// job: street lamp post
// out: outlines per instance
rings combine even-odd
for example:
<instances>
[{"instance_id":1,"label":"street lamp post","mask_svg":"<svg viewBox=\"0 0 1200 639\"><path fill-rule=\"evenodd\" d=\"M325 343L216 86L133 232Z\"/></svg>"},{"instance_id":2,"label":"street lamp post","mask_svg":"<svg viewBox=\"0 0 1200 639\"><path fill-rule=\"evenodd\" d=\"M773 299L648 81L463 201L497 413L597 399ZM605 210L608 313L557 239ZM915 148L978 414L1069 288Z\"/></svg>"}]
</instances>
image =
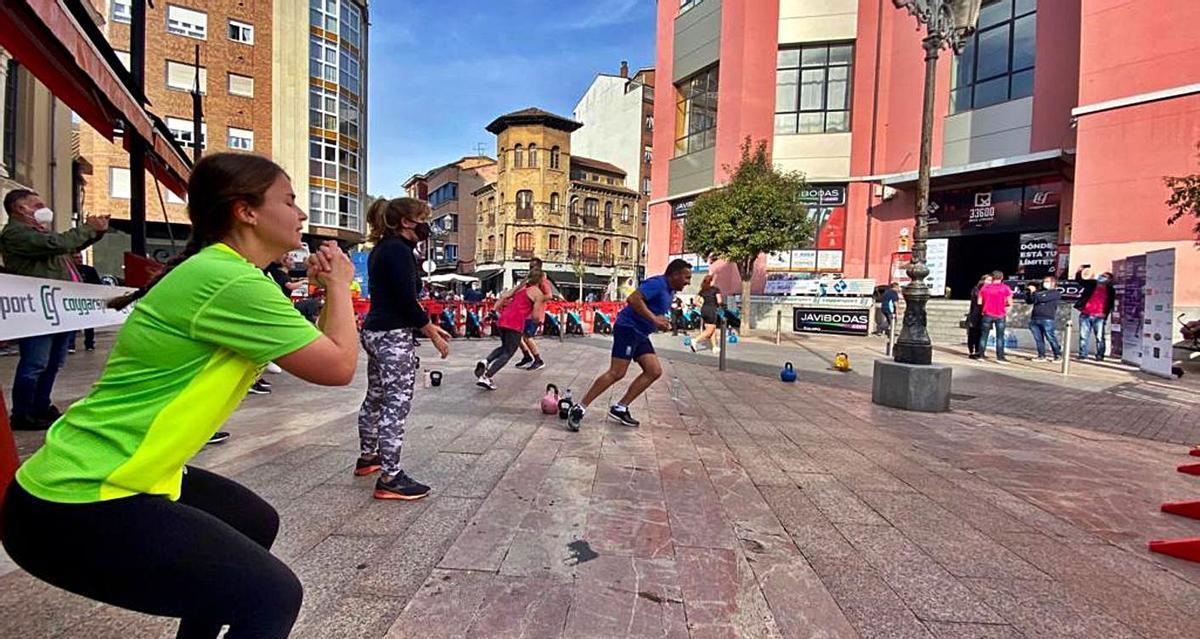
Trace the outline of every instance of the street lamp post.
<instances>
[{"instance_id":1,"label":"street lamp post","mask_svg":"<svg viewBox=\"0 0 1200 639\"><path fill-rule=\"evenodd\" d=\"M892 0L896 8L907 10L927 31L922 45L925 52L925 75L915 223L910 263L907 272L910 279L904 290L906 308L901 333L894 347L894 361L907 364L927 365L932 363L932 346L927 327L926 305L929 298L929 289L925 281L930 272L926 263L931 159L937 62L941 48L949 48L953 54L959 53L975 29L982 0Z\"/></svg>"}]
</instances>

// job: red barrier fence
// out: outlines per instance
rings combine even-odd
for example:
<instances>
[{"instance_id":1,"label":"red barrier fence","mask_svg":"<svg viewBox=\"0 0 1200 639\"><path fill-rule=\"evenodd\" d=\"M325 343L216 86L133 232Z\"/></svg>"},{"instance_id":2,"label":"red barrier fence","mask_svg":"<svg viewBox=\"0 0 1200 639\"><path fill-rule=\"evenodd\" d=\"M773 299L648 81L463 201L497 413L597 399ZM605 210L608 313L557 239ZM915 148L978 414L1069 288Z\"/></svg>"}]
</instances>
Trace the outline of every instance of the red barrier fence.
<instances>
[{"instance_id":1,"label":"red barrier fence","mask_svg":"<svg viewBox=\"0 0 1200 639\"><path fill-rule=\"evenodd\" d=\"M481 336L490 336L494 334L494 328L490 317L497 303L492 300L476 303L458 301L450 302L429 299L420 303L431 319L441 325L441 317L444 311L449 311L453 319L455 330L455 336L461 337L466 335L468 313L474 311L479 319ZM610 323L614 321L616 314L624 307L625 303L612 301L585 303L554 300L546 303L546 312L557 318L563 330L567 330L568 312L578 312L584 334L591 334L595 329L595 316L597 312L605 313ZM354 305L355 312L361 322L369 310L370 302L366 299L357 299Z\"/></svg>"}]
</instances>

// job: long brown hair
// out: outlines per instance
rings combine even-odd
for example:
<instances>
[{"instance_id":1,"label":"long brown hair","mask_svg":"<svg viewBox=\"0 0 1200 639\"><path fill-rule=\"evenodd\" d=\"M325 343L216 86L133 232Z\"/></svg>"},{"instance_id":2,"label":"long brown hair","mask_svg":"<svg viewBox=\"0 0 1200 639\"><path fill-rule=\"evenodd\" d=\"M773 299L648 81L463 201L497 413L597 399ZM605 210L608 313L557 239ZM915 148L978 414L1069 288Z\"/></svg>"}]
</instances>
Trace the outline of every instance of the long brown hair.
<instances>
[{"instance_id":1,"label":"long brown hair","mask_svg":"<svg viewBox=\"0 0 1200 639\"><path fill-rule=\"evenodd\" d=\"M376 243L387 237L398 236L401 228L401 219L407 219L414 222L424 222L430 217L431 210L428 204L415 198L407 197L392 199L381 198L372 203L367 212L368 232L368 241Z\"/></svg>"},{"instance_id":2,"label":"long brown hair","mask_svg":"<svg viewBox=\"0 0 1200 639\"><path fill-rule=\"evenodd\" d=\"M220 241L232 231L234 224L233 210L236 203L242 202L251 207L262 206L266 192L285 171L277 164L262 156L244 153L226 153L208 154L195 165L188 183L188 216L191 223L191 234L182 251L166 263L161 271L143 287L109 302L111 308L122 309L143 296L177 266L206 247Z\"/></svg>"}]
</instances>

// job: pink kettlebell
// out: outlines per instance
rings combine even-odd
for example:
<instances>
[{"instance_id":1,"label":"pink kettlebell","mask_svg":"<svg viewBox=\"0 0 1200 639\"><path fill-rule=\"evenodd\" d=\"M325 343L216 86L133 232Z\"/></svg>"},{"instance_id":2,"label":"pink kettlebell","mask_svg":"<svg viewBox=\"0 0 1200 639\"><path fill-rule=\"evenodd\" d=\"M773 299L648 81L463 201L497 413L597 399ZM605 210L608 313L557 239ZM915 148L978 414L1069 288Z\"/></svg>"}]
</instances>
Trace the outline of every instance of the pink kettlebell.
<instances>
[{"instance_id":1,"label":"pink kettlebell","mask_svg":"<svg viewBox=\"0 0 1200 639\"><path fill-rule=\"evenodd\" d=\"M545 395L541 400L541 409L544 414L556 414L558 411L559 396L557 387L553 384L548 384Z\"/></svg>"}]
</instances>

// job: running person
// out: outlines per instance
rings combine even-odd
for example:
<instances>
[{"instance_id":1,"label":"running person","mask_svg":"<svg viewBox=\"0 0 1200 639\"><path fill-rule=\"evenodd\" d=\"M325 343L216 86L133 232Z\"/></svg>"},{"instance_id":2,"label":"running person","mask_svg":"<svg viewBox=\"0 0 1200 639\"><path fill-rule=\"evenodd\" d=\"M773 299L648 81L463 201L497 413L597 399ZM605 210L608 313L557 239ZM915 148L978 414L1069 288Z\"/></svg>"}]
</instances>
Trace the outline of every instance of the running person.
<instances>
[{"instance_id":1,"label":"running person","mask_svg":"<svg viewBox=\"0 0 1200 639\"><path fill-rule=\"evenodd\" d=\"M671 329L671 323L666 317L675 293L686 287L691 279L691 265L685 260L675 259L668 266L664 275L647 278L627 300L627 304L618 314L614 325L612 355L609 369L595 380L580 402L574 405L569 412L568 427L577 432L589 404L624 377L632 360L636 360L643 371L630 385L623 397L608 410L608 417L628 426L636 427L640 424L629 412L629 405L662 375L662 367L651 343L650 335L658 330L666 331Z\"/></svg>"},{"instance_id":2,"label":"running person","mask_svg":"<svg viewBox=\"0 0 1200 639\"><path fill-rule=\"evenodd\" d=\"M293 189L285 172L269 159L249 154L213 153L198 161L188 183L188 213L193 231L183 251L146 287L112 302L119 309L139 299L119 333L103 373L86 397L72 406L48 431L45 444L20 467L4 501L2 541L11 559L35 577L84 597L146 614L181 618L177 637L216 638L225 624L230 639L281 639L288 636L301 606L302 586L290 569L269 551L279 528L279 516L268 503L240 484L186 464L240 403L266 363L273 360L298 377L322 385L347 385L353 378L358 352L349 284L355 271L348 257L331 242L310 257L309 276L329 289L320 331L295 310L260 269L285 250L299 246L305 214L295 205Z\"/></svg>"},{"instance_id":3,"label":"running person","mask_svg":"<svg viewBox=\"0 0 1200 639\"><path fill-rule=\"evenodd\" d=\"M701 335L697 339L692 341L690 345L692 352L698 352L697 346L699 342L707 342L709 349L716 350L712 340L718 323L720 308L723 301L720 289L713 284L713 274L708 274L703 278L698 296L703 300L700 312L704 325Z\"/></svg>"},{"instance_id":4,"label":"running person","mask_svg":"<svg viewBox=\"0 0 1200 639\"><path fill-rule=\"evenodd\" d=\"M531 271L522 285L509 298L501 310L497 325L500 332L501 344L484 359L476 363L475 372L477 379L476 385L489 390L496 390L492 377L503 368L517 351L524 337L535 335L544 308L545 295L542 291L541 285L545 277L542 271Z\"/></svg>"},{"instance_id":5,"label":"running person","mask_svg":"<svg viewBox=\"0 0 1200 639\"><path fill-rule=\"evenodd\" d=\"M410 410L418 370L414 330L428 337L443 359L449 355L448 334L429 319L418 298L420 279L414 250L417 244L428 239L431 229L427 221L431 212L427 204L414 198L377 199L368 210L369 238L375 245L368 258L368 273L371 284L371 307L364 321L360 339L368 357L368 387L358 415L361 454L356 463L355 475L363 476L382 471L375 484L374 497L378 499L417 500L429 494L431 488L411 478L401 469L400 457L406 420Z\"/></svg>"},{"instance_id":6,"label":"running person","mask_svg":"<svg viewBox=\"0 0 1200 639\"><path fill-rule=\"evenodd\" d=\"M534 371L546 367L542 358L533 336L523 335L520 346L522 354L522 359L514 367ZM546 301L551 298L551 285L548 277L544 277L539 287ZM535 257L530 260L530 274L537 272L543 272L543 261L539 258ZM504 295L502 299L512 295L516 290L516 286ZM542 323L543 317L540 315L535 318L538 324Z\"/></svg>"}]
</instances>

